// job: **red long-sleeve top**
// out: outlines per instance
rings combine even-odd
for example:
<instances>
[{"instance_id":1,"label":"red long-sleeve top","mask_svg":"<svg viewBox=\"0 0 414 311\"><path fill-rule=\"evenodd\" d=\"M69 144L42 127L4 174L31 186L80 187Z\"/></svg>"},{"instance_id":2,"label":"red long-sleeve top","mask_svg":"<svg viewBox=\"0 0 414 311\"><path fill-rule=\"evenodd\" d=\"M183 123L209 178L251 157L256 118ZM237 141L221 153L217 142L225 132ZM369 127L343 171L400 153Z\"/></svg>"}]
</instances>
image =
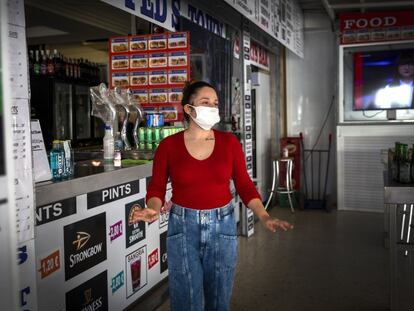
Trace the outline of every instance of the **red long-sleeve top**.
<instances>
[{"instance_id":1,"label":"red long-sleeve top","mask_svg":"<svg viewBox=\"0 0 414 311\"><path fill-rule=\"evenodd\" d=\"M182 206L194 209L208 209L220 207L226 205L232 198L230 190L230 180L233 179L237 192L246 206L254 198L261 198L248 174L246 169L245 158L241 145L233 134L214 130L215 142L212 154L204 160L198 160L191 156L184 143L184 131L163 139L160 143L154 156L152 178L147 191L146 199L157 197L164 203L166 190L166 185L169 177L172 185L172 202Z\"/></svg>"}]
</instances>

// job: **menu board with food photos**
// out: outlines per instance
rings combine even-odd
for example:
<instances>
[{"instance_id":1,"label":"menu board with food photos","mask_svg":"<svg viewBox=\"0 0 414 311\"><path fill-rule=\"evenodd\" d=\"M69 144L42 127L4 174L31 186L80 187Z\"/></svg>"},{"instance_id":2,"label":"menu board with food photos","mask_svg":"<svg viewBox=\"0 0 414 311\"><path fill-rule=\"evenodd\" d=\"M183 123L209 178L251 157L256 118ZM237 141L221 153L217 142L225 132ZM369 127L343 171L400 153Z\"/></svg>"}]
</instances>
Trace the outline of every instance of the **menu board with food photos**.
<instances>
[{"instance_id":1,"label":"menu board with food photos","mask_svg":"<svg viewBox=\"0 0 414 311\"><path fill-rule=\"evenodd\" d=\"M190 65L189 32L166 32L168 33L145 35L138 35L110 38L109 44L110 48L109 61L110 59L110 88L117 87L130 88L134 97L143 106L146 111L159 112L164 114L164 121L182 121L183 114L181 105L182 91L186 81L190 81Z\"/></svg>"}]
</instances>

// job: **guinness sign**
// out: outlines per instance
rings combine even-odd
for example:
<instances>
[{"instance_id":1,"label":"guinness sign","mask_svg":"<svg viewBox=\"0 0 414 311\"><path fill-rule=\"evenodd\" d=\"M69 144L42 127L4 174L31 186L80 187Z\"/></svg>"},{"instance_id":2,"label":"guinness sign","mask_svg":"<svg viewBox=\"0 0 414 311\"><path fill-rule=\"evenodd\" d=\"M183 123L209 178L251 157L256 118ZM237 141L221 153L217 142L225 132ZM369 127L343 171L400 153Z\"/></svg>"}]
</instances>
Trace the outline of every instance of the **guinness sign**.
<instances>
[{"instance_id":1,"label":"guinness sign","mask_svg":"<svg viewBox=\"0 0 414 311\"><path fill-rule=\"evenodd\" d=\"M93 278L66 293L66 310L77 311L95 311L102 310L100 311L108 310L107 278L107 271L104 271Z\"/></svg>"}]
</instances>

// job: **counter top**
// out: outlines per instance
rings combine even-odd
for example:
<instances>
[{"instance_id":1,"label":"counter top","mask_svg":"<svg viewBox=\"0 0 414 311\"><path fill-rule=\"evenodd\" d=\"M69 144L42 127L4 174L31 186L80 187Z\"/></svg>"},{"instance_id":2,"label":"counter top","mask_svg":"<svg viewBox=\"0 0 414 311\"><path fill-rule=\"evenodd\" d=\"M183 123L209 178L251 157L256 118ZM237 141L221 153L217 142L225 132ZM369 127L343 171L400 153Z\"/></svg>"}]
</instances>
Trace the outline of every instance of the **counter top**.
<instances>
[{"instance_id":1,"label":"counter top","mask_svg":"<svg viewBox=\"0 0 414 311\"><path fill-rule=\"evenodd\" d=\"M387 171L384 172L384 204L402 204L412 202L414 202L414 183L408 184L399 183L393 180L389 175Z\"/></svg>"},{"instance_id":2,"label":"counter top","mask_svg":"<svg viewBox=\"0 0 414 311\"><path fill-rule=\"evenodd\" d=\"M75 164L75 178L70 179L57 182L50 181L38 183L36 185L36 206L41 206L53 202L90 192L135 180L151 176L152 172L152 163L123 167L124 168L105 167L104 165L96 166L86 165L86 163L79 162Z\"/></svg>"}]
</instances>

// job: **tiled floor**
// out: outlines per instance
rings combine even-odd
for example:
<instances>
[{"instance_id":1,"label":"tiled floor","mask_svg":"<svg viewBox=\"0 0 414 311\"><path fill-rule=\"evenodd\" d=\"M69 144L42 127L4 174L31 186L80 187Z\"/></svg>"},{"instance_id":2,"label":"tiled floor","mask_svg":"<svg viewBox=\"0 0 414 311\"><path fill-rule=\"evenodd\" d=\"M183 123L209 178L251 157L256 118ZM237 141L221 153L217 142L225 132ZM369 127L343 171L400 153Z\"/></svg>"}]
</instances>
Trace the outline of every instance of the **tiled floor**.
<instances>
[{"instance_id":1,"label":"tiled floor","mask_svg":"<svg viewBox=\"0 0 414 311\"><path fill-rule=\"evenodd\" d=\"M378 213L334 211L330 213L315 210L309 211L298 211L293 215L285 207L271 210L271 215L288 220L295 224L295 229L289 232L280 232L273 234L264 230L259 223L256 223L255 235L248 239L239 237L239 257L231 305L231 310L239 311L248 310L269 310L297 311L301 310L334 311L383 311L388 310L388 252L383 246L383 215ZM169 310L168 291L168 282L165 283L135 306L133 310L151 310L164 311Z\"/></svg>"}]
</instances>

